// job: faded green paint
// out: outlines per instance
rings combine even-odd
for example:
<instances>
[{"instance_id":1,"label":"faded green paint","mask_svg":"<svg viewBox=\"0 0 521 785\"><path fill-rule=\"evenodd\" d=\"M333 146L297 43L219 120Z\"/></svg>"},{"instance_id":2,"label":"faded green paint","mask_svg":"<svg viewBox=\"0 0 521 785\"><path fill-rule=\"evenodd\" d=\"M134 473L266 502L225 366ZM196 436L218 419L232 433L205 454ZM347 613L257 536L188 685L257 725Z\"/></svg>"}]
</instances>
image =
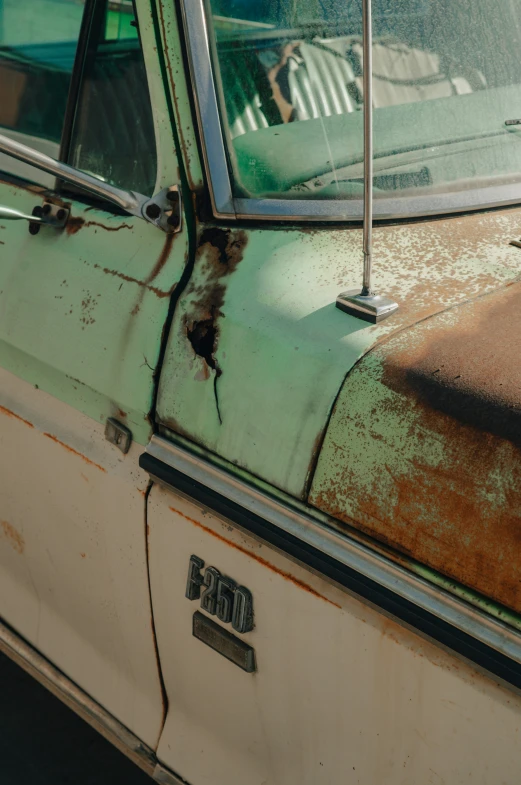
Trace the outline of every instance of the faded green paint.
<instances>
[{"instance_id":1,"label":"faded green paint","mask_svg":"<svg viewBox=\"0 0 521 785\"><path fill-rule=\"evenodd\" d=\"M192 112L191 99L193 92L183 56L182 33L179 27L179 20L181 13L178 0L166 3L162 0L150 0L154 7L154 15L157 37L161 44L164 67L164 81L174 110L175 124L186 177L192 191L200 191L203 186L203 176L198 147L195 122L195 118Z\"/></svg>"},{"instance_id":2,"label":"faded green paint","mask_svg":"<svg viewBox=\"0 0 521 785\"><path fill-rule=\"evenodd\" d=\"M260 228L228 235L229 244L238 237L242 258L231 272L219 259L219 252L209 241L199 248L191 281L179 301L170 336L160 384L158 415L161 422L231 462L296 497L305 497L310 469L333 404L344 379L358 360L378 341L429 316L515 279L519 275L520 257L518 251L507 243L519 233L520 209L375 228L375 283L378 289L397 299L402 309L388 321L372 327L337 310L333 303L339 291L357 286L361 275L361 229L323 227L312 230ZM214 357L220 376L192 347L186 332L213 316L217 336ZM222 424L217 410L216 389Z\"/></svg>"},{"instance_id":3,"label":"faded green paint","mask_svg":"<svg viewBox=\"0 0 521 785\"><path fill-rule=\"evenodd\" d=\"M0 365L100 422L112 415L128 424L138 442L146 445L152 429L147 417L152 405L155 385L154 370L158 359L163 328L168 314L170 295L183 273L188 253L188 233L186 229L169 241L163 232L139 218L113 215L110 211L92 209L73 200L68 232L44 228L35 236L29 235L25 221L0 223ZM138 0L137 7L149 87L151 93L158 155L157 190L179 182L178 163L149 0ZM37 191L0 181L0 204L29 213L43 200Z\"/></svg>"},{"instance_id":4,"label":"faded green paint","mask_svg":"<svg viewBox=\"0 0 521 785\"><path fill-rule=\"evenodd\" d=\"M43 228L36 237L29 235L25 222L13 222L0 230L2 263L0 267L0 365L100 422L112 414L128 423L136 439L145 445L152 430L146 418L152 404L153 373L158 357L161 332L168 311L169 293L180 277L184 264L184 239L176 237L170 257L159 274L149 285L145 284L165 246L166 235L138 218L114 217L105 212L85 209L75 202L72 214L85 220L85 226L74 235ZM41 201L33 194L1 184L0 203L29 212Z\"/></svg>"}]
</instances>

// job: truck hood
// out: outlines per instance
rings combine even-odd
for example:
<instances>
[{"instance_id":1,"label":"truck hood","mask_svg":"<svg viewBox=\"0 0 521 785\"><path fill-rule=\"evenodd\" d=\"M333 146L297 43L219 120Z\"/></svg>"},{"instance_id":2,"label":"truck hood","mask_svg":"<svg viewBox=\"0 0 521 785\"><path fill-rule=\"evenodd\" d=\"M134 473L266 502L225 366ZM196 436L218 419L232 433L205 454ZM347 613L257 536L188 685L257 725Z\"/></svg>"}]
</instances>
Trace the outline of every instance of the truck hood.
<instances>
[{"instance_id":1,"label":"truck hood","mask_svg":"<svg viewBox=\"0 0 521 785\"><path fill-rule=\"evenodd\" d=\"M311 489L311 504L473 589L513 609L521 612L521 403L521 283L507 283L490 294L476 297L417 324L379 344L349 373L335 405Z\"/></svg>"},{"instance_id":2,"label":"truck hood","mask_svg":"<svg viewBox=\"0 0 521 785\"><path fill-rule=\"evenodd\" d=\"M375 288L399 302L400 310L384 322L372 326L334 308L337 294L361 284L362 258L362 232L360 227L225 227L201 226L192 275L176 306L160 380L157 410L161 433L181 435L200 448L227 461L233 471L247 471L250 481L261 481L305 501L333 406L346 377L370 350L440 312L495 291L519 278L521 271L521 250L509 244L521 231L521 208L374 227Z\"/></svg>"}]
</instances>

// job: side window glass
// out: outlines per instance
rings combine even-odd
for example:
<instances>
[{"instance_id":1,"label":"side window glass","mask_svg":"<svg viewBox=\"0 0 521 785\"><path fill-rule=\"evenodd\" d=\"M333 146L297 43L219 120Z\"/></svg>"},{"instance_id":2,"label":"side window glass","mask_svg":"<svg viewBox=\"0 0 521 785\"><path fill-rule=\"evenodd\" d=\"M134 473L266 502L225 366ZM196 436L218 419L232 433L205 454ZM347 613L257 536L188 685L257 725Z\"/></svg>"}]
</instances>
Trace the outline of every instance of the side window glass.
<instances>
[{"instance_id":1,"label":"side window glass","mask_svg":"<svg viewBox=\"0 0 521 785\"><path fill-rule=\"evenodd\" d=\"M67 101L82 19L84 4L75 0L0 0L0 133L54 157L58 157ZM0 154L0 170L48 187L53 187L54 178L22 163Z\"/></svg>"},{"instance_id":2,"label":"side window glass","mask_svg":"<svg viewBox=\"0 0 521 785\"><path fill-rule=\"evenodd\" d=\"M104 36L105 40L114 40L137 39L138 35L134 17L133 5L132 0L112 0L108 5L105 21L105 27Z\"/></svg>"},{"instance_id":3,"label":"side window glass","mask_svg":"<svg viewBox=\"0 0 521 785\"><path fill-rule=\"evenodd\" d=\"M68 161L72 166L97 176L116 186L151 196L155 186L157 166L155 139L151 106L142 52L132 4L126 0L102 0L102 13L97 15L92 29L71 139Z\"/></svg>"}]
</instances>

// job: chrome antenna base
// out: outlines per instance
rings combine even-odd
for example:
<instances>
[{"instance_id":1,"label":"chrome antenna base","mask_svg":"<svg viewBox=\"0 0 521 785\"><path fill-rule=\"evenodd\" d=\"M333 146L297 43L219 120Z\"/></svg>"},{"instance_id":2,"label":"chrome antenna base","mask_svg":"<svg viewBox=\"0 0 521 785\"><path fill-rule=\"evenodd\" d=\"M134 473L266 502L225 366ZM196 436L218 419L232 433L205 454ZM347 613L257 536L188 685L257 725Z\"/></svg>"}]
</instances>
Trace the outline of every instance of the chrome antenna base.
<instances>
[{"instance_id":1,"label":"chrome antenna base","mask_svg":"<svg viewBox=\"0 0 521 785\"><path fill-rule=\"evenodd\" d=\"M372 293L364 294L357 290L341 293L336 300L336 307L353 316L373 324L379 323L398 310L399 306L396 302L389 298Z\"/></svg>"}]
</instances>

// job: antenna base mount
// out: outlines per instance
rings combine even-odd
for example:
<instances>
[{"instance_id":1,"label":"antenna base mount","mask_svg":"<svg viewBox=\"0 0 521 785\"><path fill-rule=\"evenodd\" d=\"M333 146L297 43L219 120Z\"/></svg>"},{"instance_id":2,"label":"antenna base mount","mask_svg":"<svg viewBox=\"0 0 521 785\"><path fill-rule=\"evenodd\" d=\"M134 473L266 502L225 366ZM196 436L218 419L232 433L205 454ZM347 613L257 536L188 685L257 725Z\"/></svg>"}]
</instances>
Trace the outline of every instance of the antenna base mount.
<instances>
[{"instance_id":1,"label":"antenna base mount","mask_svg":"<svg viewBox=\"0 0 521 785\"><path fill-rule=\"evenodd\" d=\"M399 307L397 303L391 299L383 296L371 293L367 294L363 294L358 290L341 293L336 300L336 307L355 317L373 324L379 323L397 311Z\"/></svg>"}]
</instances>

